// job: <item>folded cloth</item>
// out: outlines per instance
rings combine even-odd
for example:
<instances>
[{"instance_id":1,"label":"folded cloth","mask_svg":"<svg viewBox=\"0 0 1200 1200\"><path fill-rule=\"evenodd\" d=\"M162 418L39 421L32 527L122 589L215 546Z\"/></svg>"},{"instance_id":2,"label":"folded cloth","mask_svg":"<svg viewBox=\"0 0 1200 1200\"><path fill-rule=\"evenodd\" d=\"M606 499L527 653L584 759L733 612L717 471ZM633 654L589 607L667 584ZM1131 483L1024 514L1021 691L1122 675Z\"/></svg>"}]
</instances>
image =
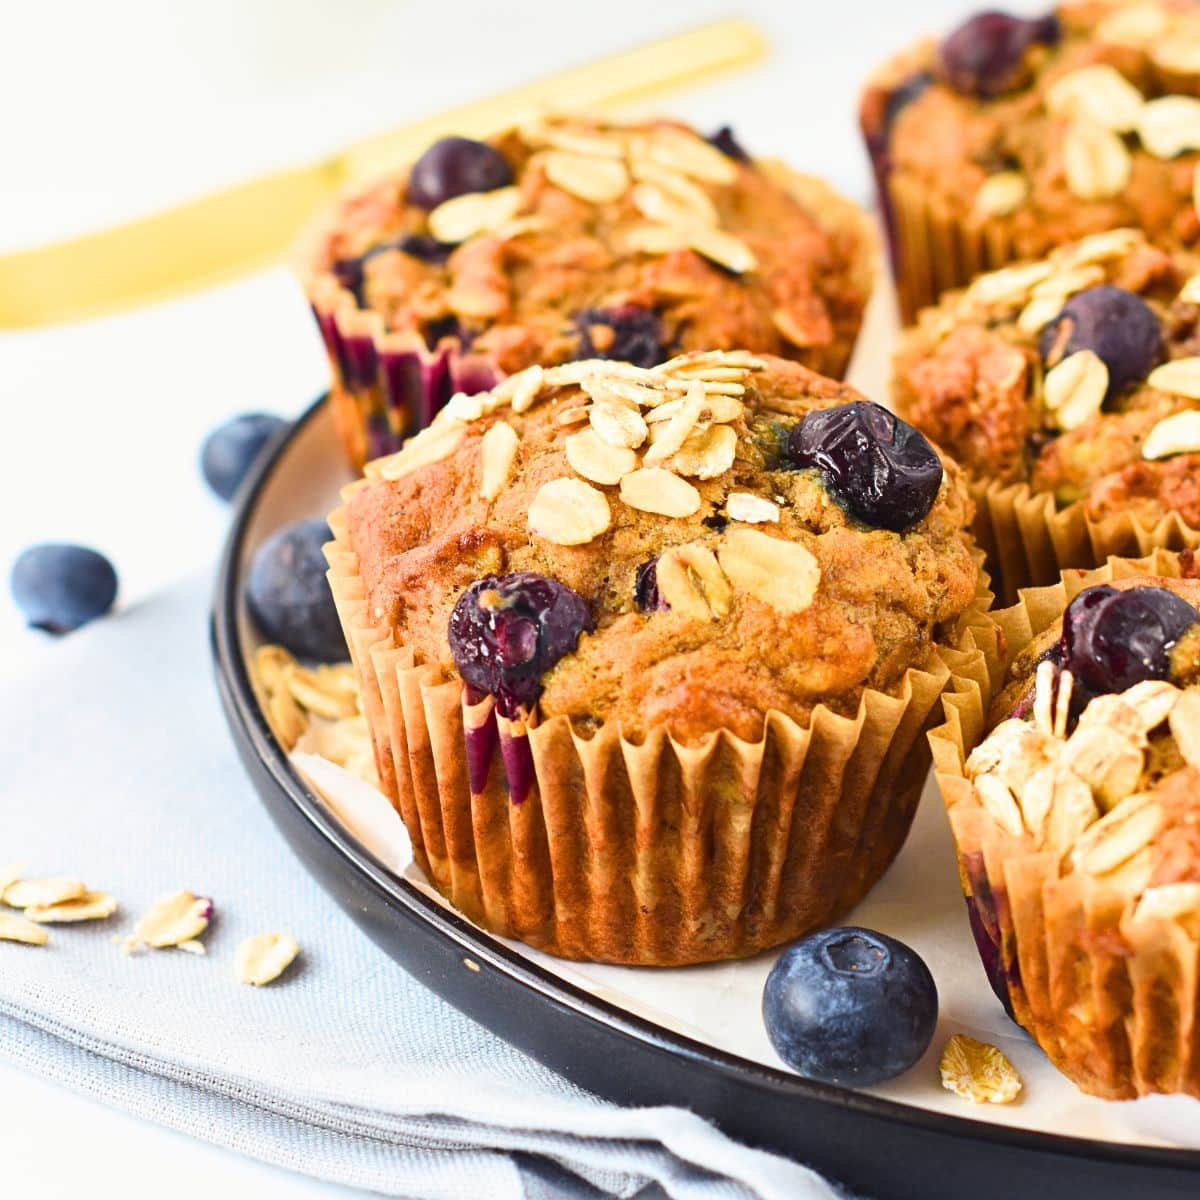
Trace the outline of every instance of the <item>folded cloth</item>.
<instances>
[{"instance_id":1,"label":"folded cloth","mask_svg":"<svg viewBox=\"0 0 1200 1200\"><path fill-rule=\"evenodd\" d=\"M835 1191L807 1168L735 1143L683 1108L623 1109L590 1095L496 1038L424 988L369 942L308 877L271 825L242 773L216 700L206 634L208 581L196 579L53 644L5 682L0 697L0 865L27 860L29 878L66 874L118 897L122 909L107 922L51 926L44 948L0 942L0 1055L27 1069L154 1121L299 1172L392 1195L432 1200L660 1196L722 1200L827 1200ZM124 956L115 942L159 896L184 888L214 898L205 958L171 949ZM251 934L279 930L298 938L302 956L283 978L261 989L237 983L234 948Z\"/></svg>"}]
</instances>

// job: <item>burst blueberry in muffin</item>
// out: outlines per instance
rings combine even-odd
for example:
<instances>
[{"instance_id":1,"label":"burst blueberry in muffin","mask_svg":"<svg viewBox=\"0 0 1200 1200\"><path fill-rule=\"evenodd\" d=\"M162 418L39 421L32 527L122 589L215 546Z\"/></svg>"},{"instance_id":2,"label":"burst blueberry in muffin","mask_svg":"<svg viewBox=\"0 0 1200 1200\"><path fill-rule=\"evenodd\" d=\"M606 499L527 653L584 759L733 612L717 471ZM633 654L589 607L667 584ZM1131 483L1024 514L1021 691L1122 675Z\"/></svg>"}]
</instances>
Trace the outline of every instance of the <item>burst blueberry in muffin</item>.
<instances>
[{"instance_id":1,"label":"burst blueberry in muffin","mask_svg":"<svg viewBox=\"0 0 1200 1200\"><path fill-rule=\"evenodd\" d=\"M484 394L455 396L429 428L394 455L372 462L331 519L330 576L362 687L383 783L407 823L421 867L458 908L486 927L568 957L661 965L746 955L809 930L857 901L903 843L927 764L922 731L950 674L943 653L977 599L977 567L966 531L971 509L962 475L913 429L844 386L782 359L715 352L680 356L650 368L596 360L525 369Z\"/></svg>"},{"instance_id":2,"label":"burst blueberry in muffin","mask_svg":"<svg viewBox=\"0 0 1200 1200\"><path fill-rule=\"evenodd\" d=\"M711 142L681 124L661 120L624 125L581 118L547 119L480 141L457 137L436 142L406 171L346 200L322 222L302 251L300 269L329 353L338 426L355 463L397 450L403 436L427 424L455 391L479 391L526 367L599 357L651 367L682 351L736 347L784 355L830 374L841 375L855 341L873 274L873 235L860 211L819 182L748 156L726 130Z\"/></svg>"},{"instance_id":3,"label":"burst blueberry in muffin","mask_svg":"<svg viewBox=\"0 0 1200 1200\"><path fill-rule=\"evenodd\" d=\"M1059 586L1026 592L1021 606L995 614L1014 652L1006 684L991 708L989 733L968 756L971 739L944 726L931 739L957 844L972 926L992 986L1012 1015L1033 1035L1054 1063L1086 1092L1112 1099L1172 1091L1200 1095L1200 1060L1195 1053L1196 961L1200 945L1200 589L1190 558L1160 553L1154 561L1117 561L1085 578L1073 572Z\"/></svg>"},{"instance_id":4,"label":"burst blueberry in muffin","mask_svg":"<svg viewBox=\"0 0 1200 1200\"><path fill-rule=\"evenodd\" d=\"M1023 258L1039 258L1059 245L1115 227L1135 226L1167 250L1194 249L1200 240L1195 178L1200 148L1200 11L1188 0L1078 0L1029 17L990 11L972 16L942 39L924 41L888 62L867 85L861 101L861 122L876 174L881 205L888 224L902 309L907 317L978 273Z\"/></svg>"},{"instance_id":5,"label":"burst blueberry in muffin","mask_svg":"<svg viewBox=\"0 0 1200 1200\"><path fill-rule=\"evenodd\" d=\"M1115 230L1061 247L1045 259L981 275L966 290L949 293L903 335L895 361L893 400L898 411L963 464L972 478L980 513L977 532L1009 594L1028 583L1050 583L1064 567L1095 567L1110 554L1146 553L1157 546L1182 549L1200 542L1200 283L1188 259L1151 246L1138 230Z\"/></svg>"}]
</instances>

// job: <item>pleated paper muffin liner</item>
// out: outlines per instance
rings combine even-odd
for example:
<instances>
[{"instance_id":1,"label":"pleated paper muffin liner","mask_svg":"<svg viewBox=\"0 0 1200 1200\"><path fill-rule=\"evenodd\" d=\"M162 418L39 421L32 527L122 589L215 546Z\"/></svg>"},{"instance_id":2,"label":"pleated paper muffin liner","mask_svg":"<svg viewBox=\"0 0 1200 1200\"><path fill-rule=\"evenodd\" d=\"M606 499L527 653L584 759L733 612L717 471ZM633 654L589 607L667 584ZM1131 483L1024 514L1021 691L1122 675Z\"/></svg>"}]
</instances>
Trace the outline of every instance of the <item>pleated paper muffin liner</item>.
<instances>
[{"instance_id":1,"label":"pleated paper muffin liner","mask_svg":"<svg viewBox=\"0 0 1200 1200\"><path fill-rule=\"evenodd\" d=\"M1119 883L1080 872L1061 874L1059 853L1038 848L1028 832L1019 838L1001 828L982 805L964 767L967 755L986 735L988 700L983 691L957 690L944 699L946 721L930 734L935 771L952 827L973 932L991 984L1017 1022L1031 1034L1054 1064L1085 1092L1110 1099L1126 1099L1155 1092L1200 1094L1200 922L1135 906ZM1027 590L1017 605L992 613L1006 664L1062 616L1073 597L1087 587L1137 575L1179 578L1182 570L1176 555L1160 550L1142 559L1115 558L1092 572L1065 572L1057 585ZM995 679L998 663L991 649L983 646Z\"/></svg>"},{"instance_id":2,"label":"pleated paper muffin liner","mask_svg":"<svg viewBox=\"0 0 1200 1200\"><path fill-rule=\"evenodd\" d=\"M943 291L963 286L980 273L1002 267L1022 259L1004 217L988 219L954 212L922 183L885 170L879 177L881 196L889 215L888 225L900 311L905 324L913 321L921 309L936 303Z\"/></svg>"},{"instance_id":3,"label":"pleated paper muffin liner","mask_svg":"<svg viewBox=\"0 0 1200 1200\"><path fill-rule=\"evenodd\" d=\"M443 336L432 349L416 331L388 331L380 313L361 307L356 295L329 272L314 273L302 267L303 284L324 343L332 374L330 397L336 427L350 461L359 469L365 462L397 451L405 437L425 427L456 392L472 393L492 389L505 375L490 355L467 348L457 336ZM799 173L776 160L761 160L758 166L779 186L791 193L836 246L849 237L857 249L851 280L864 298L870 295L877 271L878 236L873 222L854 204L819 179ZM791 356L821 374L840 379L849 365L866 302L854 313L832 313L836 334L830 345L794 349ZM315 254L323 227L319 222L305 239L299 258Z\"/></svg>"},{"instance_id":4,"label":"pleated paper muffin liner","mask_svg":"<svg viewBox=\"0 0 1200 1200\"><path fill-rule=\"evenodd\" d=\"M1111 557L1140 558L1160 549L1178 551L1200 548L1200 531L1188 526L1177 513L1168 513L1152 524L1146 524L1133 512L1118 513L1098 520L1088 515L1082 500L1059 510L1052 494L1032 491L1029 485L973 482L970 487L976 510L974 534L985 554L999 596L1007 604L1015 603L1019 589L1052 585L1066 569L1093 569L1104 565Z\"/></svg>"},{"instance_id":5,"label":"pleated paper muffin liner","mask_svg":"<svg viewBox=\"0 0 1200 1200\"><path fill-rule=\"evenodd\" d=\"M518 724L497 715L489 698L471 697L458 679L446 680L371 618L356 556L348 544L344 508L330 517L329 579L361 685L382 785L406 823L419 867L454 906L481 927L565 958L647 965L678 965L744 956L789 940L851 908L871 887L898 853L911 823L930 763L926 732L937 715L937 701L953 677L987 678L981 654L940 647L924 669L909 669L895 695L867 690L853 718L818 707L805 727L777 711L768 714L758 743L717 728L699 744L680 745L659 728L635 744L609 725L585 737L564 717ZM989 628L980 610L959 622Z\"/></svg>"}]
</instances>

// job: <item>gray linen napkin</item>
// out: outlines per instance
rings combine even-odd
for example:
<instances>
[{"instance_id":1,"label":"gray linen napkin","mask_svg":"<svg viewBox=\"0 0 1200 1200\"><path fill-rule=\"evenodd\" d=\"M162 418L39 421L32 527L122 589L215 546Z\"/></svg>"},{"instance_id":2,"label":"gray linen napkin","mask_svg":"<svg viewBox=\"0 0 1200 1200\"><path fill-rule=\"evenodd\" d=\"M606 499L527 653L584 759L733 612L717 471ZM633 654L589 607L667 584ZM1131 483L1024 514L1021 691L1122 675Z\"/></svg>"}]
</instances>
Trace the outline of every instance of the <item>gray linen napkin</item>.
<instances>
[{"instance_id":1,"label":"gray linen napkin","mask_svg":"<svg viewBox=\"0 0 1200 1200\"><path fill-rule=\"evenodd\" d=\"M152 1120L293 1170L398 1196L454 1200L653 1195L702 1200L828 1200L834 1190L804 1167L735 1144L683 1109L623 1110L582 1091L491 1035L418 984L366 939L306 875L274 830L244 777L218 708L207 648L208 579L197 579L51 645L0 689L0 865L28 859L30 876L72 874L119 897L122 911L110 922L50 927L50 944L39 948L0 942L0 1055L27 1069ZM123 957L114 942L157 897L181 888L213 896L216 912L204 959L171 949ZM290 931L302 945L302 958L282 980L261 990L236 983L233 950L244 937L268 930Z\"/></svg>"}]
</instances>

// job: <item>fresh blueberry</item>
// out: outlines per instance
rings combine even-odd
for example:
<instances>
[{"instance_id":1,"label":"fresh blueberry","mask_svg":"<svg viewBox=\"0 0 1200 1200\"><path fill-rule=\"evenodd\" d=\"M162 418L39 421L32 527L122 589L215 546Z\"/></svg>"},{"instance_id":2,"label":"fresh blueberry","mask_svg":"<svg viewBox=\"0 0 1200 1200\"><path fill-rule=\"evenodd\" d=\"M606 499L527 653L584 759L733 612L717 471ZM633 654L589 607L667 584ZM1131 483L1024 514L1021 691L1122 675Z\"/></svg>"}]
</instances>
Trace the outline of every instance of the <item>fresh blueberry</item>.
<instances>
[{"instance_id":1,"label":"fresh blueberry","mask_svg":"<svg viewBox=\"0 0 1200 1200\"><path fill-rule=\"evenodd\" d=\"M791 430L788 439L788 457L796 467L818 469L833 497L854 516L869 525L898 532L911 528L926 516L934 504L943 478L943 468L935 449L920 432L879 405L863 400L833 408L811 412Z\"/></svg>"},{"instance_id":2,"label":"fresh blueberry","mask_svg":"<svg viewBox=\"0 0 1200 1200\"><path fill-rule=\"evenodd\" d=\"M1105 362L1109 373L1108 397L1118 394L1130 384L1143 380L1162 359L1163 345L1162 325L1154 312L1137 294L1105 283L1077 293L1068 300L1057 317L1043 328L1039 341L1040 354L1049 368L1068 355L1084 350L1092 351Z\"/></svg>"},{"instance_id":3,"label":"fresh blueberry","mask_svg":"<svg viewBox=\"0 0 1200 1200\"><path fill-rule=\"evenodd\" d=\"M732 128L728 125L724 125L707 138L708 142L732 160L747 164L752 161L750 156L738 140Z\"/></svg>"},{"instance_id":4,"label":"fresh blueberry","mask_svg":"<svg viewBox=\"0 0 1200 1200\"><path fill-rule=\"evenodd\" d=\"M408 203L430 211L447 201L463 194L492 191L511 184L513 180L512 169L502 154L489 144L458 136L452 136L437 141L416 161L411 170L407 190Z\"/></svg>"},{"instance_id":5,"label":"fresh blueberry","mask_svg":"<svg viewBox=\"0 0 1200 1200\"><path fill-rule=\"evenodd\" d=\"M1078 593L1064 615L1062 659L1082 689L1092 695L1122 692L1142 681L1167 679L1170 673L1170 651L1183 634L1200 622L1200 611L1170 590L1150 585L1120 590L1101 584Z\"/></svg>"},{"instance_id":6,"label":"fresh blueberry","mask_svg":"<svg viewBox=\"0 0 1200 1200\"><path fill-rule=\"evenodd\" d=\"M920 1059L932 1039L939 1013L936 983L922 959L904 943L865 928L847 927L826 930L806 937L785 951L773 967L764 986L762 1009L766 1031L779 1057L805 1077L833 1084L865 1087L900 1075Z\"/></svg>"},{"instance_id":7,"label":"fresh blueberry","mask_svg":"<svg viewBox=\"0 0 1200 1200\"><path fill-rule=\"evenodd\" d=\"M17 559L12 569L10 583L15 602L30 626L54 634L66 634L108 612L114 603L118 587L117 575L109 560L95 550L71 544L41 544L26 549Z\"/></svg>"},{"instance_id":8,"label":"fresh blueberry","mask_svg":"<svg viewBox=\"0 0 1200 1200\"><path fill-rule=\"evenodd\" d=\"M961 24L942 41L939 52L942 70L948 82L959 93L981 97L993 97L1019 86L1023 80L1026 53L1034 44L1055 44L1062 34L1056 16L1027 19L994 10L977 13Z\"/></svg>"},{"instance_id":9,"label":"fresh blueberry","mask_svg":"<svg viewBox=\"0 0 1200 1200\"><path fill-rule=\"evenodd\" d=\"M326 576L327 565L321 547L332 538L328 527L323 520L307 520L286 526L261 546L255 554L247 580L246 597L249 610L265 637L282 645L297 657L324 662L342 661L349 656Z\"/></svg>"},{"instance_id":10,"label":"fresh blueberry","mask_svg":"<svg viewBox=\"0 0 1200 1200\"><path fill-rule=\"evenodd\" d=\"M467 685L496 698L498 712L512 720L533 707L542 692L542 677L565 655L574 651L581 634L595 627L586 601L570 588L554 580L528 571L477 580L460 596L451 615L448 630L449 645L460 675Z\"/></svg>"},{"instance_id":11,"label":"fresh blueberry","mask_svg":"<svg viewBox=\"0 0 1200 1200\"><path fill-rule=\"evenodd\" d=\"M201 469L206 482L221 499L228 501L233 497L250 468L259 457L263 449L289 423L274 415L265 413L249 413L237 416L217 428L206 438L201 453Z\"/></svg>"},{"instance_id":12,"label":"fresh blueberry","mask_svg":"<svg viewBox=\"0 0 1200 1200\"><path fill-rule=\"evenodd\" d=\"M577 314L575 320L581 338L577 357L581 359L600 358L621 361L648 368L663 362L667 356L661 319L654 311L637 305L630 304L611 308L587 309Z\"/></svg>"},{"instance_id":13,"label":"fresh blueberry","mask_svg":"<svg viewBox=\"0 0 1200 1200\"><path fill-rule=\"evenodd\" d=\"M636 573L634 590L636 604L641 612L650 612L664 609L668 607L661 597L657 581L657 559L652 559L639 566Z\"/></svg>"}]
</instances>

